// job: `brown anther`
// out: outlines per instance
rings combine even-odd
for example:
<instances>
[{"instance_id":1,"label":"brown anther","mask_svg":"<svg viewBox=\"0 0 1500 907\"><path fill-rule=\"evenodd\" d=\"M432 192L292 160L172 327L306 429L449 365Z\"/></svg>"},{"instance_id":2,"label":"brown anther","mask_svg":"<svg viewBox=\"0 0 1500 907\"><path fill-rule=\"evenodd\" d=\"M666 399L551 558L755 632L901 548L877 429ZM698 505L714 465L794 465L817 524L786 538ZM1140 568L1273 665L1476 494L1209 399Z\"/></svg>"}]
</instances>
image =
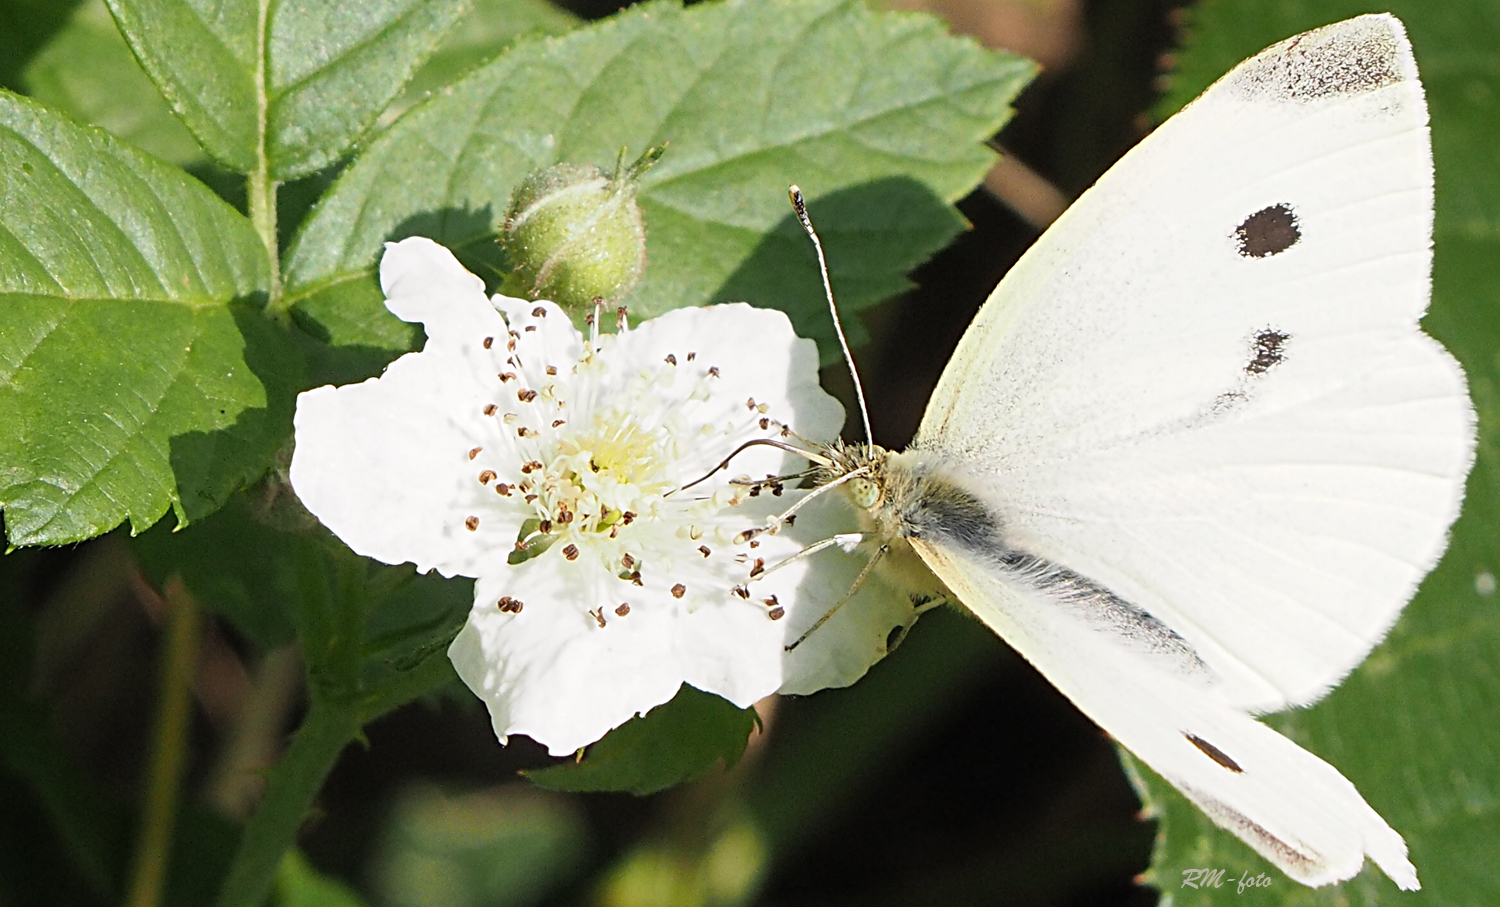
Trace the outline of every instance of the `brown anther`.
<instances>
[{"instance_id":1,"label":"brown anther","mask_svg":"<svg viewBox=\"0 0 1500 907\"><path fill-rule=\"evenodd\" d=\"M664 362L673 366L677 365L675 354L669 354L665 357Z\"/></svg>"},{"instance_id":2,"label":"brown anther","mask_svg":"<svg viewBox=\"0 0 1500 907\"><path fill-rule=\"evenodd\" d=\"M717 366L713 366L708 369L708 375L712 377L720 377L720 370Z\"/></svg>"},{"instance_id":3,"label":"brown anther","mask_svg":"<svg viewBox=\"0 0 1500 907\"><path fill-rule=\"evenodd\" d=\"M465 526L470 531L476 531L479 524L479 517L471 515L465 518Z\"/></svg>"},{"instance_id":4,"label":"brown anther","mask_svg":"<svg viewBox=\"0 0 1500 907\"><path fill-rule=\"evenodd\" d=\"M557 428L565 424L565 420L561 419L556 419L551 423L551 427Z\"/></svg>"},{"instance_id":5,"label":"brown anther","mask_svg":"<svg viewBox=\"0 0 1500 907\"><path fill-rule=\"evenodd\" d=\"M487 484L497 478L497 474L491 470L484 470L479 475L478 479L481 484Z\"/></svg>"},{"instance_id":6,"label":"brown anther","mask_svg":"<svg viewBox=\"0 0 1500 907\"><path fill-rule=\"evenodd\" d=\"M760 542L756 540L751 540L749 543L749 547L753 549L760 547Z\"/></svg>"},{"instance_id":7,"label":"brown anther","mask_svg":"<svg viewBox=\"0 0 1500 907\"><path fill-rule=\"evenodd\" d=\"M516 380L518 376L513 372L504 372L498 374L498 378L504 383L507 383L513 380Z\"/></svg>"},{"instance_id":8,"label":"brown anther","mask_svg":"<svg viewBox=\"0 0 1500 907\"><path fill-rule=\"evenodd\" d=\"M586 612L596 620L598 627L602 629L606 627L606 621L603 615L603 609L602 607Z\"/></svg>"},{"instance_id":9,"label":"brown anther","mask_svg":"<svg viewBox=\"0 0 1500 907\"><path fill-rule=\"evenodd\" d=\"M471 449L468 453L468 457L471 461L475 459L482 450L482 447L476 447Z\"/></svg>"},{"instance_id":10,"label":"brown anther","mask_svg":"<svg viewBox=\"0 0 1500 907\"><path fill-rule=\"evenodd\" d=\"M538 495L534 494L526 494L524 497L525 502L528 504L533 504L538 499Z\"/></svg>"},{"instance_id":11,"label":"brown anther","mask_svg":"<svg viewBox=\"0 0 1500 907\"><path fill-rule=\"evenodd\" d=\"M537 306L532 310L531 315L538 318L546 317L546 309L541 306Z\"/></svg>"},{"instance_id":12,"label":"brown anther","mask_svg":"<svg viewBox=\"0 0 1500 907\"><path fill-rule=\"evenodd\" d=\"M497 411L498 407L494 404L490 403L483 408L483 414L487 416L492 416Z\"/></svg>"},{"instance_id":13,"label":"brown anther","mask_svg":"<svg viewBox=\"0 0 1500 907\"><path fill-rule=\"evenodd\" d=\"M537 391L530 389L520 389L517 393L518 399L522 402L530 402L537 397Z\"/></svg>"},{"instance_id":14,"label":"brown anther","mask_svg":"<svg viewBox=\"0 0 1500 907\"><path fill-rule=\"evenodd\" d=\"M634 558L631 554L627 553L622 556L621 562L624 569L629 570L633 569L636 562Z\"/></svg>"},{"instance_id":15,"label":"brown anther","mask_svg":"<svg viewBox=\"0 0 1500 907\"><path fill-rule=\"evenodd\" d=\"M562 509L560 507L557 517L557 522L564 524L568 524L572 522L574 518L574 514L570 510Z\"/></svg>"},{"instance_id":16,"label":"brown anther","mask_svg":"<svg viewBox=\"0 0 1500 907\"><path fill-rule=\"evenodd\" d=\"M764 558L757 557L752 566L749 574L752 578L757 576L764 572L764 567L765 563Z\"/></svg>"},{"instance_id":17,"label":"brown anther","mask_svg":"<svg viewBox=\"0 0 1500 907\"><path fill-rule=\"evenodd\" d=\"M519 613L523 607L523 603L509 596L506 596L499 599L497 603L497 609L503 613Z\"/></svg>"},{"instance_id":18,"label":"brown anther","mask_svg":"<svg viewBox=\"0 0 1500 907\"><path fill-rule=\"evenodd\" d=\"M524 332L533 332L537 329L535 325L528 325L524 327Z\"/></svg>"},{"instance_id":19,"label":"brown anther","mask_svg":"<svg viewBox=\"0 0 1500 907\"><path fill-rule=\"evenodd\" d=\"M546 374L550 376L556 376L558 373L557 367L549 365L544 368L546 373Z\"/></svg>"},{"instance_id":20,"label":"brown anther","mask_svg":"<svg viewBox=\"0 0 1500 907\"><path fill-rule=\"evenodd\" d=\"M635 513L627 510L622 513L621 519L621 523L625 525L630 525L637 516Z\"/></svg>"},{"instance_id":21,"label":"brown anther","mask_svg":"<svg viewBox=\"0 0 1500 907\"><path fill-rule=\"evenodd\" d=\"M796 515L790 515L785 518L783 522L788 526L793 526L796 518Z\"/></svg>"},{"instance_id":22,"label":"brown anther","mask_svg":"<svg viewBox=\"0 0 1500 907\"><path fill-rule=\"evenodd\" d=\"M775 607L779 603L776 595L772 594L762 601L763 603L769 607Z\"/></svg>"},{"instance_id":23,"label":"brown anther","mask_svg":"<svg viewBox=\"0 0 1500 907\"><path fill-rule=\"evenodd\" d=\"M640 571L633 571L629 578L631 582L638 586L643 586L643 583Z\"/></svg>"},{"instance_id":24,"label":"brown anther","mask_svg":"<svg viewBox=\"0 0 1500 907\"><path fill-rule=\"evenodd\" d=\"M495 486L495 491L502 496L510 496L513 486L506 483L500 483Z\"/></svg>"},{"instance_id":25,"label":"brown anther","mask_svg":"<svg viewBox=\"0 0 1500 907\"><path fill-rule=\"evenodd\" d=\"M696 356L696 352L689 352L686 356L686 361L690 362L695 360Z\"/></svg>"},{"instance_id":26,"label":"brown anther","mask_svg":"<svg viewBox=\"0 0 1500 907\"><path fill-rule=\"evenodd\" d=\"M705 545L700 545L698 549L702 555L706 558L711 555L711 550Z\"/></svg>"},{"instance_id":27,"label":"brown anther","mask_svg":"<svg viewBox=\"0 0 1500 907\"><path fill-rule=\"evenodd\" d=\"M737 585L732 587L732 592L743 599L750 599L750 594L748 588L743 585Z\"/></svg>"},{"instance_id":28,"label":"brown anther","mask_svg":"<svg viewBox=\"0 0 1500 907\"><path fill-rule=\"evenodd\" d=\"M543 534L550 534L553 528L552 521L543 519L540 522L538 526L538 531Z\"/></svg>"},{"instance_id":29,"label":"brown anther","mask_svg":"<svg viewBox=\"0 0 1500 907\"><path fill-rule=\"evenodd\" d=\"M614 609L617 616L622 617L627 616L631 610L628 603L622 603Z\"/></svg>"},{"instance_id":30,"label":"brown anther","mask_svg":"<svg viewBox=\"0 0 1500 907\"><path fill-rule=\"evenodd\" d=\"M673 597L680 600L685 594L687 590L685 584L677 583L670 590Z\"/></svg>"},{"instance_id":31,"label":"brown anther","mask_svg":"<svg viewBox=\"0 0 1500 907\"><path fill-rule=\"evenodd\" d=\"M757 407L756 401L754 401L753 396L747 399L746 405L748 409L754 411Z\"/></svg>"},{"instance_id":32,"label":"brown anther","mask_svg":"<svg viewBox=\"0 0 1500 907\"><path fill-rule=\"evenodd\" d=\"M483 348L488 350L492 348L494 340L493 336L488 336L483 339Z\"/></svg>"},{"instance_id":33,"label":"brown anther","mask_svg":"<svg viewBox=\"0 0 1500 907\"><path fill-rule=\"evenodd\" d=\"M785 608L778 606L771 608L768 612L768 617L772 620L780 620L785 614Z\"/></svg>"},{"instance_id":34,"label":"brown anther","mask_svg":"<svg viewBox=\"0 0 1500 907\"><path fill-rule=\"evenodd\" d=\"M770 419L762 417L759 421L759 427L763 430L769 429L770 423Z\"/></svg>"},{"instance_id":35,"label":"brown anther","mask_svg":"<svg viewBox=\"0 0 1500 907\"><path fill-rule=\"evenodd\" d=\"M579 556L580 552L577 546L573 544L569 544L563 549L563 553L566 559L570 561L576 560Z\"/></svg>"},{"instance_id":36,"label":"brown anther","mask_svg":"<svg viewBox=\"0 0 1500 907\"><path fill-rule=\"evenodd\" d=\"M517 433L518 437L535 437L539 433L525 426L521 426L517 428Z\"/></svg>"}]
</instances>

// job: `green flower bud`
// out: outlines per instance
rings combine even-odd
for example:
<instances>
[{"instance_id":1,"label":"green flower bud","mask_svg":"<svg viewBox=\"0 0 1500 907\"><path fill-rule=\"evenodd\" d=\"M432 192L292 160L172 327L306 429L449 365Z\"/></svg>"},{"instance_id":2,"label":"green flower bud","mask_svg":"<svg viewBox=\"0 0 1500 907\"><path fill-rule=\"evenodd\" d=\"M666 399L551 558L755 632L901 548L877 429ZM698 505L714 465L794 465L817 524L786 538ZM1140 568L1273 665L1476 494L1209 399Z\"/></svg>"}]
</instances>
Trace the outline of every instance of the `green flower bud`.
<instances>
[{"instance_id":1,"label":"green flower bud","mask_svg":"<svg viewBox=\"0 0 1500 907\"><path fill-rule=\"evenodd\" d=\"M609 304L622 298L639 282L645 266L645 227L637 200L638 178L660 155L663 149L653 149L627 168L622 156L614 174L609 176L593 166L563 163L530 174L514 193L501 240L514 268L513 284L530 299L548 298L574 311L588 307L598 298Z\"/></svg>"}]
</instances>

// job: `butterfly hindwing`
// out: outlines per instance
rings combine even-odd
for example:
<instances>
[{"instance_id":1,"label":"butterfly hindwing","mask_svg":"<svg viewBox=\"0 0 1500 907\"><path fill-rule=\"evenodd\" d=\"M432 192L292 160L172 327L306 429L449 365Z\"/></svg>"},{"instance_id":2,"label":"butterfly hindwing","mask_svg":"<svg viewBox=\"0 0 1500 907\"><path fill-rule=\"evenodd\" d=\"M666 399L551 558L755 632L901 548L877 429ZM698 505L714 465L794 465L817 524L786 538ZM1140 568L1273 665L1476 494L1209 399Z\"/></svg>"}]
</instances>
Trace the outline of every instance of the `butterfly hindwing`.
<instances>
[{"instance_id":1,"label":"butterfly hindwing","mask_svg":"<svg viewBox=\"0 0 1500 907\"><path fill-rule=\"evenodd\" d=\"M1107 635L1068 615L1063 602L982 559L938 539L912 539L918 554L972 612L1016 649L1091 719L1185 794L1218 824L1226 827L1293 878L1309 885L1324 885L1354 876L1368 854L1401 888L1419 887L1403 841L1335 768L1234 707L1190 674L1132 652Z\"/></svg>"}]
</instances>

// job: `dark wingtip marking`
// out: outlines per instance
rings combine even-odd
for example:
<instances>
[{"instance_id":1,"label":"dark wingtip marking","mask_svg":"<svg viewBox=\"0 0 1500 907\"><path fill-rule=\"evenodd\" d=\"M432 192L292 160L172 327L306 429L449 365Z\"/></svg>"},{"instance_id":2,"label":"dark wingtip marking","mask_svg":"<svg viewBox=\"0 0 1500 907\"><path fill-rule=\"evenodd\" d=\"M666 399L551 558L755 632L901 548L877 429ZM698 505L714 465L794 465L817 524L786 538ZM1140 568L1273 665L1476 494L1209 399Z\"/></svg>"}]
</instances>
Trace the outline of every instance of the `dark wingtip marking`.
<instances>
[{"instance_id":1,"label":"dark wingtip marking","mask_svg":"<svg viewBox=\"0 0 1500 907\"><path fill-rule=\"evenodd\" d=\"M1284 252L1299 241L1301 236L1299 223L1295 212L1289 204L1279 203L1262 209L1248 216L1234 231L1239 253L1246 258L1263 258Z\"/></svg>"},{"instance_id":2,"label":"dark wingtip marking","mask_svg":"<svg viewBox=\"0 0 1500 907\"><path fill-rule=\"evenodd\" d=\"M1270 48L1243 64L1231 75L1231 85L1251 100L1310 101L1333 96L1363 93L1401 82L1405 77L1405 60L1409 58L1403 34L1384 17L1361 17L1296 36Z\"/></svg>"},{"instance_id":3,"label":"dark wingtip marking","mask_svg":"<svg viewBox=\"0 0 1500 907\"><path fill-rule=\"evenodd\" d=\"M1187 740L1216 763L1234 773L1239 774L1243 773L1243 769L1229 756L1217 747L1202 738L1188 732L1183 732Z\"/></svg>"},{"instance_id":4,"label":"dark wingtip marking","mask_svg":"<svg viewBox=\"0 0 1500 907\"><path fill-rule=\"evenodd\" d=\"M1245 368L1247 374L1253 376L1262 375L1285 360L1285 345L1291 336L1273 328L1268 328L1257 333L1252 342L1252 358Z\"/></svg>"}]
</instances>

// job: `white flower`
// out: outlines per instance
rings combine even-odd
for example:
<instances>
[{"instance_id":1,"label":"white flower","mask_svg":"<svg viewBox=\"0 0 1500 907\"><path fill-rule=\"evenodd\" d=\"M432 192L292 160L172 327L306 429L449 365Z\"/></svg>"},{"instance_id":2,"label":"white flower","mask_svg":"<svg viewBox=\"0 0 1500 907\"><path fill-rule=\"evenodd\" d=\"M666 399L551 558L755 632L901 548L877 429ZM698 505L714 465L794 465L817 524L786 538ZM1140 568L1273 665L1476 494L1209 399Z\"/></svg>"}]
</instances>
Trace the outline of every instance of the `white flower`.
<instances>
[{"instance_id":1,"label":"white flower","mask_svg":"<svg viewBox=\"0 0 1500 907\"><path fill-rule=\"evenodd\" d=\"M570 753L630 718L670 699L684 682L745 707L780 688L799 692L850 683L883 653L887 633L910 620L910 604L877 579L792 654L783 647L846 593L868 554L852 556L831 548L771 570L812 542L849 527L854 514L833 500L812 502L792 526L747 541L739 538L808 492L779 486L753 490L728 478L796 473L806 462L771 446L753 446L736 455L731 468L687 489L747 440L782 438L781 422L816 442L832 436L842 423L842 408L818 387L816 347L796 337L783 314L739 304L677 310L630 329L585 340L555 304L485 296L482 283L437 243L416 237L386 246L380 277L392 313L426 327L427 346L392 363L381 377L356 385L317 388L299 396L291 482L306 507L354 550L384 562L476 578L474 608L448 653L461 677L488 705L497 736L526 733L557 754Z\"/></svg>"}]
</instances>

